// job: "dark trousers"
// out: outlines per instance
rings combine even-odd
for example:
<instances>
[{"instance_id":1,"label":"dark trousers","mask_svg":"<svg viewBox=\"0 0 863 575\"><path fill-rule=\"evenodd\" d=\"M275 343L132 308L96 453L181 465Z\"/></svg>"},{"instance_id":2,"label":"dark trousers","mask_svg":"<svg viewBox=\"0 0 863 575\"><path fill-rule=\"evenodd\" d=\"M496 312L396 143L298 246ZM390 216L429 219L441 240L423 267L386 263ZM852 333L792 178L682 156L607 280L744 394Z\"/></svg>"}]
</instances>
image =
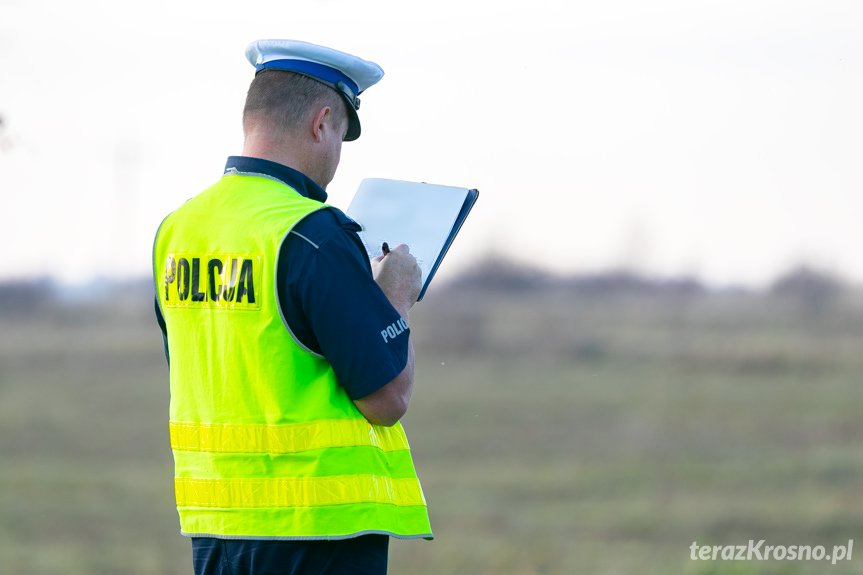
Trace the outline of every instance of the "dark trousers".
<instances>
[{"instance_id":1,"label":"dark trousers","mask_svg":"<svg viewBox=\"0 0 863 575\"><path fill-rule=\"evenodd\" d=\"M385 535L365 535L355 538L332 541L229 540L210 538L192 538L193 559L195 575L386 575L389 537Z\"/></svg>"}]
</instances>

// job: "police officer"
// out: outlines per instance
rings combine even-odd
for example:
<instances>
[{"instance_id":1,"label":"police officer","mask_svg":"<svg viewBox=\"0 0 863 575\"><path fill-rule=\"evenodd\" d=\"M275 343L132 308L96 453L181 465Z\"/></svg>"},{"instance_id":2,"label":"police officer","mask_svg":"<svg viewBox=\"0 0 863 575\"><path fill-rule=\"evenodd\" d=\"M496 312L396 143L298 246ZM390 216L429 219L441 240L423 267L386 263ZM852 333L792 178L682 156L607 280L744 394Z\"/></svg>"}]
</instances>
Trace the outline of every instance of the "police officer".
<instances>
[{"instance_id":1,"label":"police officer","mask_svg":"<svg viewBox=\"0 0 863 575\"><path fill-rule=\"evenodd\" d=\"M338 167L342 143L360 137L359 94L384 76L378 65L332 49L293 40L259 40L249 45L245 54L256 70L243 111L244 155L229 158L222 179L166 217L153 245L157 319L163 331L170 372L170 432L175 461L175 491L182 533L192 538L195 573L386 573L388 538L432 538L424 499L400 420L407 409L414 378L414 355L408 314L420 291L420 270L405 244L369 261L358 235L359 226L327 202L326 188ZM379 335L395 324L399 332L395 339Z\"/></svg>"}]
</instances>

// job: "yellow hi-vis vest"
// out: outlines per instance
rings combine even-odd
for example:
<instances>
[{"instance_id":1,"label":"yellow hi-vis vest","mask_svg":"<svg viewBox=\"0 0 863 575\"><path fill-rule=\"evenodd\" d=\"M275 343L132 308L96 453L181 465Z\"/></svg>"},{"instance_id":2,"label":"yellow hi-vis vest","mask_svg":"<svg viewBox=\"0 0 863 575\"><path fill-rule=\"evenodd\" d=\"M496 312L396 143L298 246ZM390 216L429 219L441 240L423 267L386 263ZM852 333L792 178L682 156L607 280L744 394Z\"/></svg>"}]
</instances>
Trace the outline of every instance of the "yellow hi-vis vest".
<instances>
[{"instance_id":1,"label":"yellow hi-vis vest","mask_svg":"<svg viewBox=\"0 0 863 575\"><path fill-rule=\"evenodd\" d=\"M175 493L183 535L244 539L340 539L374 532L402 538L432 538L424 496L415 472L405 434L399 423L389 428L370 424L350 400L327 361L295 341L281 314L275 280L280 243L301 218L326 205L304 197L283 183L266 177L230 174L186 203L164 220L154 244L154 274L158 297L167 328L170 362L170 436L175 462Z\"/></svg>"}]
</instances>

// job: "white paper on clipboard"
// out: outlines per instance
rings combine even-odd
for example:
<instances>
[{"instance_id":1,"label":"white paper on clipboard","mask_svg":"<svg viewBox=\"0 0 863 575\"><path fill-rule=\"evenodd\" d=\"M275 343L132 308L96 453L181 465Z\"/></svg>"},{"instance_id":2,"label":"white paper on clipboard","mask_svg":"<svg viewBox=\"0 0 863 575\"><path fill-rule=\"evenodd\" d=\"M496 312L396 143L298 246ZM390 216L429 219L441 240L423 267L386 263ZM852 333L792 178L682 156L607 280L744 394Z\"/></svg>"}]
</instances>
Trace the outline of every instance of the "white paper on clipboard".
<instances>
[{"instance_id":1,"label":"white paper on clipboard","mask_svg":"<svg viewBox=\"0 0 863 575\"><path fill-rule=\"evenodd\" d=\"M369 178L363 180L345 213L363 227L360 237L370 258L380 255L382 243L387 242L391 248L399 244L407 244L411 252L417 260L421 270L423 288L420 295L421 299L438 266L478 196L477 190L471 189L376 178Z\"/></svg>"}]
</instances>

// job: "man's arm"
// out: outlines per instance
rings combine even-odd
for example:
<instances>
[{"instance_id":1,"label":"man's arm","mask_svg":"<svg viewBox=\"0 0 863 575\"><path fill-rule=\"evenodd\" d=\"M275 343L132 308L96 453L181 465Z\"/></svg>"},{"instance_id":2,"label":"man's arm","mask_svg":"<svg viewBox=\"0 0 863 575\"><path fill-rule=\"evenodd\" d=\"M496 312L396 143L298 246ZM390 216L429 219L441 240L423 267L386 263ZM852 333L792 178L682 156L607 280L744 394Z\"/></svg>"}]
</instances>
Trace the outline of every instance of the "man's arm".
<instances>
[{"instance_id":1,"label":"man's arm","mask_svg":"<svg viewBox=\"0 0 863 575\"><path fill-rule=\"evenodd\" d=\"M337 209L324 209L307 216L284 241L277 270L280 302L285 319L296 341L310 351L327 359L348 396L371 423L393 425L404 412L410 398L414 369L414 356L407 324L410 308L418 295L420 274L413 257L405 254L407 246L389 255L380 267L382 256L371 262L357 233L361 228ZM407 260L408 271L415 274L416 285L411 289L400 288L397 281L406 274L398 272Z\"/></svg>"},{"instance_id":2,"label":"man's arm","mask_svg":"<svg viewBox=\"0 0 863 575\"><path fill-rule=\"evenodd\" d=\"M421 290L421 272L414 257L410 254L407 245L401 244L394 248L387 254L372 259L371 264L374 278L394 308L398 311L405 323L409 325L409 311L417 299ZM354 404L370 423L386 426L395 425L407 411L414 381L414 347L409 339L407 365L397 377L376 391L366 397L354 400Z\"/></svg>"},{"instance_id":3,"label":"man's arm","mask_svg":"<svg viewBox=\"0 0 863 575\"><path fill-rule=\"evenodd\" d=\"M368 396L353 401L356 407L370 423L383 426L392 426L402 418L408 409L414 380L414 352L412 342L409 342L408 363L402 372L393 380Z\"/></svg>"}]
</instances>

